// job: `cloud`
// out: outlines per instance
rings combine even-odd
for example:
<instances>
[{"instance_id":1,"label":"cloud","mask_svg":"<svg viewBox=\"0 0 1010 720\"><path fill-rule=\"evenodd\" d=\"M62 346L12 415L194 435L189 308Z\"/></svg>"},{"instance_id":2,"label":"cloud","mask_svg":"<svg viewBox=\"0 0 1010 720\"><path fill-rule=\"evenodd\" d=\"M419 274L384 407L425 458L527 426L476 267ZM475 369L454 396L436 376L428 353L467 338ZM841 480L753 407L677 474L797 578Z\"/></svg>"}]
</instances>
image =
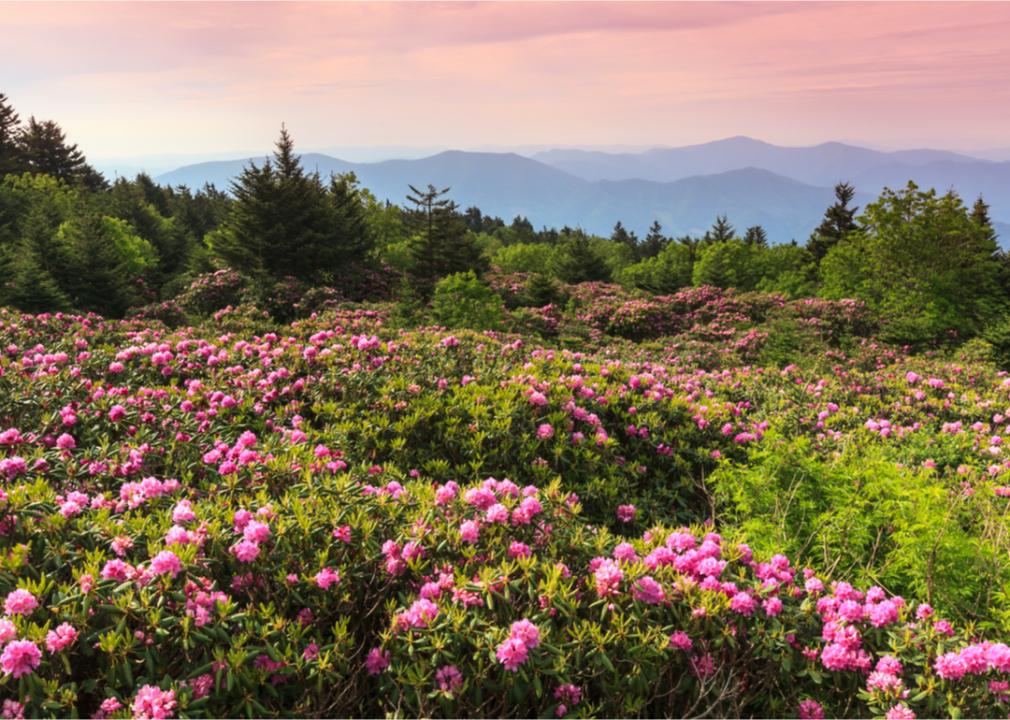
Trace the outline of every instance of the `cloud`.
<instances>
[{"instance_id":1,"label":"cloud","mask_svg":"<svg viewBox=\"0 0 1010 720\"><path fill-rule=\"evenodd\" d=\"M14 68L4 86L21 112L56 117L85 149L109 155L268 146L281 119L287 120L301 146L404 144L460 146L495 144L676 144L741 133L791 143L838 139L915 143L938 136L953 145L1005 145L1002 119L1010 108L1010 87L1002 77L1010 63L1010 5L951 3L763 3L484 2L478 3L223 3L6 4L0 22L0 67Z\"/></svg>"}]
</instances>

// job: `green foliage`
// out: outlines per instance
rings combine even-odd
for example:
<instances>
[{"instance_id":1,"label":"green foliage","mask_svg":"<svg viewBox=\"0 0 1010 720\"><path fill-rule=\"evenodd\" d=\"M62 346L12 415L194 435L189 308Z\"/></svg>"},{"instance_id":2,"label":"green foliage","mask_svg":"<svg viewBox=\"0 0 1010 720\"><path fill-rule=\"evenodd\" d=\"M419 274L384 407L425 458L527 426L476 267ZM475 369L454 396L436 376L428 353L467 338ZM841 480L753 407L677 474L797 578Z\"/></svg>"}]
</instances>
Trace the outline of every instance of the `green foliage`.
<instances>
[{"instance_id":1,"label":"green foliage","mask_svg":"<svg viewBox=\"0 0 1010 720\"><path fill-rule=\"evenodd\" d=\"M472 271L447 276L438 281L434 289L432 300L433 317L441 324L450 328L467 328L475 330L488 330L501 328L504 317L504 306L501 298L489 287L478 279Z\"/></svg>"},{"instance_id":2,"label":"green foliage","mask_svg":"<svg viewBox=\"0 0 1010 720\"><path fill-rule=\"evenodd\" d=\"M484 265L479 248L458 211L458 206L446 196L450 188L439 190L430 184L424 192L410 185L411 194L406 199L414 206L407 214L407 225L411 232L410 249L412 259L411 272L417 279L424 291L430 290L439 278L453 273L482 270Z\"/></svg>"},{"instance_id":3,"label":"green foliage","mask_svg":"<svg viewBox=\"0 0 1010 720\"><path fill-rule=\"evenodd\" d=\"M864 299L885 317L887 336L899 341L922 342L941 337L951 332L965 337L979 331L998 307L996 245L985 228L974 222L960 199L953 192L939 197L934 190L920 191L912 182L900 191L885 190L877 201L868 205L860 219L864 231L851 234L828 253L821 267L825 297L854 296Z\"/></svg>"},{"instance_id":4,"label":"green foliage","mask_svg":"<svg viewBox=\"0 0 1010 720\"><path fill-rule=\"evenodd\" d=\"M725 523L738 527L739 538L752 546L757 554L780 551L819 570L852 578L853 582L878 583L898 594L923 598L947 614L971 620L990 617L991 590L1010 582L1010 566L1004 563L993 565L989 559L1006 544L1000 533L996 534L977 503L967 501L959 485L935 471L903 469L883 451L865 447L833 459L820 458L807 440L772 439L763 450L751 453L747 465L723 464L710 478ZM984 505L986 512L1000 512ZM1010 608L993 608L1003 613Z\"/></svg>"},{"instance_id":5,"label":"green foliage","mask_svg":"<svg viewBox=\"0 0 1010 720\"><path fill-rule=\"evenodd\" d=\"M624 268L617 273L616 280L623 285L640 289L659 294L671 293L691 285L695 250L693 246L680 242L669 242L656 255Z\"/></svg>"},{"instance_id":6,"label":"green foliage","mask_svg":"<svg viewBox=\"0 0 1010 720\"><path fill-rule=\"evenodd\" d=\"M587 236L581 230L570 234L566 240L557 248L551 258L550 268L554 275L565 282L574 283L589 281L604 281L609 279L610 273L606 257L602 255L601 246L592 244Z\"/></svg>"},{"instance_id":7,"label":"green foliage","mask_svg":"<svg viewBox=\"0 0 1010 720\"><path fill-rule=\"evenodd\" d=\"M507 273L519 272L534 273L541 273L550 267L554 250L552 246L546 243L518 243L499 248L491 257L491 265Z\"/></svg>"},{"instance_id":8,"label":"green foliage","mask_svg":"<svg viewBox=\"0 0 1010 720\"><path fill-rule=\"evenodd\" d=\"M273 158L260 166L252 164L244 170L233 186L235 201L223 229L207 238L211 250L227 265L254 278L265 287L270 281L291 277L304 281L321 283L331 281L353 261L360 261L371 245L365 210L353 175L332 178L329 188L325 187L317 174L306 174L294 152L293 143L286 130L282 129Z\"/></svg>"},{"instance_id":9,"label":"green foliage","mask_svg":"<svg viewBox=\"0 0 1010 720\"><path fill-rule=\"evenodd\" d=\"M694 285L710 285L723 288L732 288L743 291L754 289L760 277L760 271L758 260L760 248L735 238L724 240L715 240L702 246L692 270L692 280Z\"/></svg>"}]
</instances>

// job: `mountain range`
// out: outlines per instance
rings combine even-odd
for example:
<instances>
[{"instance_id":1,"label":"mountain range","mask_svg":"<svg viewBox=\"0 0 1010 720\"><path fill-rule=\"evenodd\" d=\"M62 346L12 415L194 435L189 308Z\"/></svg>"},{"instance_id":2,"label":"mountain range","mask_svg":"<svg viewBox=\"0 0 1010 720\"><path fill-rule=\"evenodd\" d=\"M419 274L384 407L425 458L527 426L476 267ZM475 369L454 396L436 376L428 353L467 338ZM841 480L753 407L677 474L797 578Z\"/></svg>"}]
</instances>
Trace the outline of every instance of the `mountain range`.
<instances>
[{"instance_id":1,"label":"mountain range","mask_svg":"<svg viewBox=\"0 0 1010 720\"><path fill-rule=\"evenodd\" d=\"M698 145L621 153L580 150L547 150L528 157L513 153L448 151L421 158L375 162L350 162L317 152L302 155L302 166L324 175L353 171L362 183L380 199L403 204L409 185L451 187L450 196L462 207L477 206L485 213L509 220L518 215L527 216L536 227L578 226L592 233L608 235L618 220L642 236L656 219L668 235L699 234L709 227L717 214L726 214L739 230L760 223L773 242L804 241L833 199L833 184L847 180L857 188L856 204L865 205L885 187L903 187L908 180L943 191L954 187L969 204L980 194L990 205L998 234L1010 242L1010 162L985 160L953 152L927 149L884 152L837 142L807 147L783 147L742 136ZM261 162L257 157L187 165L155 177L162 184L199 187L208 182L225 189L250 161Z\"/></svg>"}]
</instances>

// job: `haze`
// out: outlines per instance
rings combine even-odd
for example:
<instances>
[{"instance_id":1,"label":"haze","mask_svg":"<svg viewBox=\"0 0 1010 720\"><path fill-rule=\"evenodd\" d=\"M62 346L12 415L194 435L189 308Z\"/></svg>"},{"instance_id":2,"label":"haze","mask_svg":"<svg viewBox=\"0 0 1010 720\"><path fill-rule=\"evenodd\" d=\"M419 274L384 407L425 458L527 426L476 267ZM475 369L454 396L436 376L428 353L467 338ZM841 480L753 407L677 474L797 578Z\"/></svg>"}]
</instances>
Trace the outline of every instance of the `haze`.
<instances>
[{"instance_id":1,"label":"haze","mask_svg":"<svg viewBox=\"0 0 1010 720\"><path fill-rule=\"evenodd\" d=\"M989 3L719 3L190 4L7 4L0 14L0 83L19 109L57 120L92 158L173 155L180 160L262 153L268 149L284 120L302 149L335 150L354 160L355 149L383 147L386 156L415 154L409 148L640 147L681 145L741 134L791 146L836 140L883 148L936 147L983 152L1007 147L1005 118L1010 105L1006 68L1010 66L1010 5Z\"/></svg>"}]
</instances>

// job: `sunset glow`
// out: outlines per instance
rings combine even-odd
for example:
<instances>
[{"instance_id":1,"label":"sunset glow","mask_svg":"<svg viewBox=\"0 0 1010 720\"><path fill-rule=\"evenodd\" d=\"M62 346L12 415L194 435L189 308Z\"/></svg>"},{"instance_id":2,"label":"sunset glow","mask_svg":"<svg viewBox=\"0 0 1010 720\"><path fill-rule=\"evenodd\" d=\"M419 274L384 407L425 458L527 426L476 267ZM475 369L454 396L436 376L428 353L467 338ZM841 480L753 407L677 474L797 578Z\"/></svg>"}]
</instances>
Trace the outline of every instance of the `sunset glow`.
<instances>
[{"instance_id":1,"label":"sunset glow","mask_svg":"<svg viewBox=\"0 0 1010 720\"><path fill-rule=\"evenodd\" d=\"M809 144L831 139L888 147L938 146L977 149L1004 146L1010 91L1005 72L1010 63L1010 5L981 3L701 3L197 4L11 4L0 5L2 88L19 107L41 116L59 118L74 140L96 155L247 150L268 147L283 120L294 130L302 147L397 145L473 147L536 145L678 145L744 134L783 144Z\"/></svg>"}]
</instances>

